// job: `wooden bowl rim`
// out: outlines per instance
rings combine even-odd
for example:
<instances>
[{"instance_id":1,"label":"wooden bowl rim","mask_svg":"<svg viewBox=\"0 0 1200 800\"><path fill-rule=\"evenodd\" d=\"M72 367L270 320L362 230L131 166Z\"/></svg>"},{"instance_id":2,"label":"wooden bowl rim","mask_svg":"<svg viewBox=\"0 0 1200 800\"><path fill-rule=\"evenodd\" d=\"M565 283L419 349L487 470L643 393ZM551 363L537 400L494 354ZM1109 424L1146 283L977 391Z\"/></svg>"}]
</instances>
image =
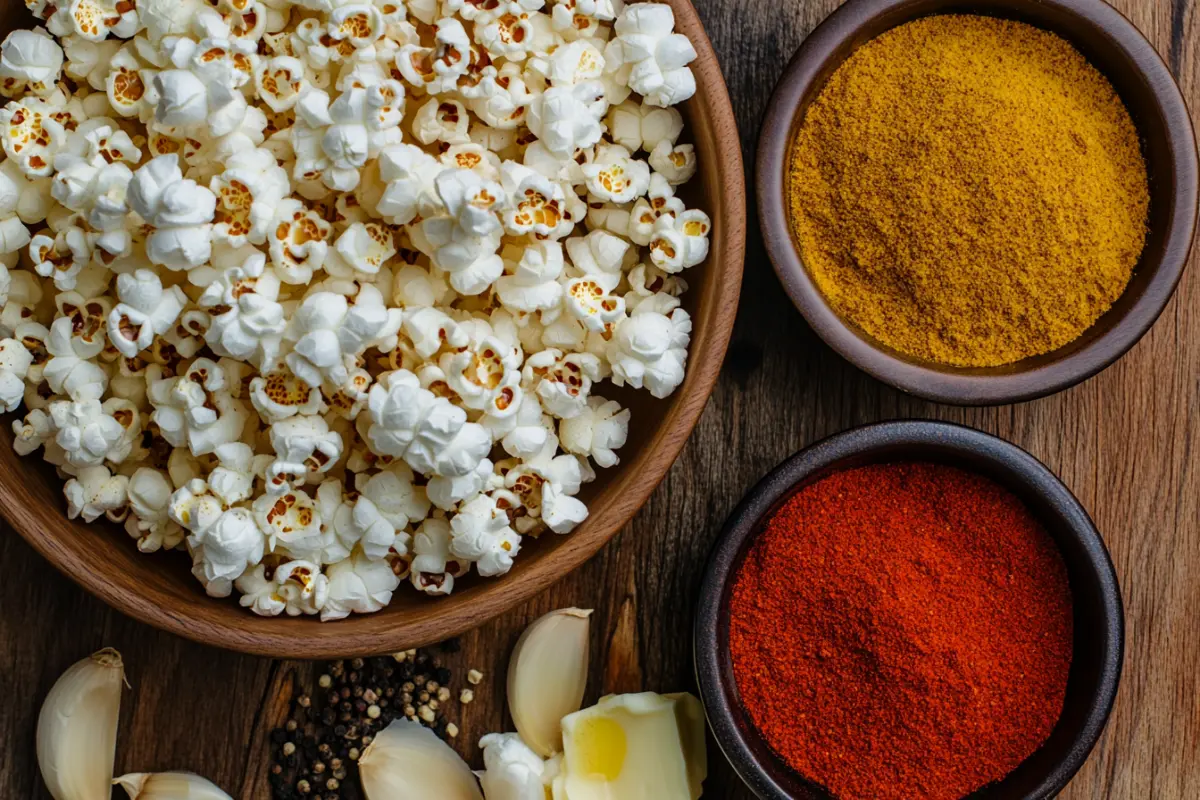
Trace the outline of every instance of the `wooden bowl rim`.
<instances>
[{"instance_id":1,"label":"wooden bowl rim","mask_svg":"<svg viewBox=\"0 0 1200 800\"><path fill-rule=\"evenodd\" d=\"M1055 518L1056 541L1070 540L1077 548L1059 551L1067 564L1092 578L1098 594L1087 606L1102 654L1095 665L1095 687L1082 702L1081 724L1072 738L1047 758L1040 748L1022 764L1042 755L1046 773L1032 790L1018 795L998 795L1023 800L1048 800L1056 795L1082 767L1103 731L1114 704L1122 672L1125 643L1124 605L1119 581L1107 547L1083 505L1050 469L1027 451L996 436L958 424L931 420L899 420L862 425L830 436L798 451L769 472L751 489L727 519L709 557L701 582L693 628L693 659L699 693L717 745L740 777L763 800L815 800L823 794L795 795L780 785L773 775L792 771L776 756L760 757L750 743L756 732L739 724L740 708L734 693L730 657L723 647L730 615L724 600L744 554L758 535L763 520L803 482L855 465L859 458L870 464L905 459L904 451L915 450L918 461L934 450L949 463L974 461L1008 477L994 479L1003 484L1020 484L1020 494L1038 497L1041 519ZM988 784L979 796L992 798L995 784ZM962 468L973 471L980 467L967 465ZM1077 596L1072 603L1083 607Z\"/></svg>"},{"instance_id":2,"label":"wooden bowl rim","mask_svg":"<svg viewBox=\"0 0 1200 800\"><path fill-rule=\"evenodd\" d=\"M1093 376L1120 358L1150 329L1168 303L1186 266L1197 224L1197 148L1191 119L1178 85L1155 49L1129 20L1102 0L850 0L830 14L802 43L775 88L759 135L755 177L759 221L768 255L787 293L810 325L829 346L861 370L902 391L937 402L959 405L995 405L1030 400L1060 391ZM799 105L810 92L819 90L826 66L867 30L883 21L885 29L936 13L1018 13L1039 7L1058 10L1073 18L1077 24L1118 45L1128 69L1144 78L1153 104L1165 123L1170 155L1175 167L1170 177L1174 204L1169 213L1162 255L1157 260L1140 262L1137 268L1152 273L1142 294L1113 326L1077 350L1056 358L1053 352L1039 357L1037 365L962 369L913 358L892 350L842 319L829 305L804 266L792 234L784 189L793 125Z\"/></svg>"},{"instance_id":3,"label":"wooden bowl rim","mask_svg":"<svg viewBox=\"0 0 1200 800\"><path fill-rule=\"evenodd\" d=\"M655 445L623 468L621 502L592 510L592 515L551 553L517 574L480 582L465 593L428 600L427 612L397 623L383 611L323 624L314 618L262 618L226 599L218 611L192 615L184 602L172 596L160 604L131 581L118 581L93 570L80 554L59 540L56 531L81 522L66 520L60 504L50 508L34 502L19 480L0 481L0 512L34 549L79 585L122 613L158 628L201 643L261 656L316 659L392 652L440 641L470 630L543 591L590 558L634 517L675 461L705 407L721 369L735 319L741 286L746 232L745 181L736 121L717 57L690 0L666 0L675 12L677 31L687 35L698 55L691 65L700 91L688 104L691 131L703 127L710 134L714 152L701 158L700 170L719 176L709 209L714 222L713 246L704 269L713 271L691 291L706 292L695 315L686 379L671 398L657 402L669 404L651 440ZM14 476L33 471L10 450L4 457Z\"/></svg>"}]
</instances>

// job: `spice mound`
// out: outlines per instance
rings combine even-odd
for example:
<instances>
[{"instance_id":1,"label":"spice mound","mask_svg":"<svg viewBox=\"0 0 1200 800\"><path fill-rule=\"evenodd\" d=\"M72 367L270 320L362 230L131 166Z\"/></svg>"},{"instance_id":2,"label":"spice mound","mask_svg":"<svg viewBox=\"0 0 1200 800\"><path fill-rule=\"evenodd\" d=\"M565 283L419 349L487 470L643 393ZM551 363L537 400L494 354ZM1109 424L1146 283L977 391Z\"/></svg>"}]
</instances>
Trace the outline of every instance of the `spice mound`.
<instances>
[{"instance_id":1,"label":"spice mound","mask_svg":"<svg viewBox=\"0 0 1200 800\"><path fill-rule=\"evenodd\" d=\"M1046 740L1061 714L1072 655L1072 603L1065 566L1050 536L1015 495L987 479L946 465L896 462L840 472L798 491L764 524L736 577L731 596L730 642L734 674L746 711L768 744L789 766L839 799L954 800L1007 775Z\"/></svg>"},{"instance_id":2,"label":"spice mound","mask_svg":"<svg viewBox=\"0 0 1200 800\"><path fill-rule=\"evenodd\" d=\"M965 15L927 17L898 27L861 46L832 76L807 111L791 149L788 204L793 229L809 272L836 312L884 344L913 357L964 367L998 366L1054 350L1080 337L1124 292L1145 244L1149 199L1147 172L1133 121L1109 82L1064 39L1020 22Z\"/></svg>"}]
</instances>

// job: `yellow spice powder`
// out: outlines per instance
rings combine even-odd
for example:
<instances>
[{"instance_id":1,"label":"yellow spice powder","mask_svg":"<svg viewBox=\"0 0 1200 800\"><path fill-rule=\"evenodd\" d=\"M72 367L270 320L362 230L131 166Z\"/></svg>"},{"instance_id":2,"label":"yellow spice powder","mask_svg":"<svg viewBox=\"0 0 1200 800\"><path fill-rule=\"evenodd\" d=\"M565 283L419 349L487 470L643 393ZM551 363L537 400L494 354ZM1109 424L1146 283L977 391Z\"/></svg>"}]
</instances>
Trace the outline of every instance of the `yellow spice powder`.
<instances>
[{"instance_id":1,"label":"yellow spice powder","mask_svg":"<svg viewBox=\"0 0 1200 800\"><path fill-rule=\"evenodd\" d=\"M1062 38L1024 23L978 16L934 16L902 25L863 45L836 71L806 113L793 146L788 184L791 219L807 268L836 311L885 344L913 356L958 366L997 366L1050 351L1074 340L1120 297L1144 246L1149 200L1147 174L1133 121L1109 82Z\"/></svg>"}]
</instances>

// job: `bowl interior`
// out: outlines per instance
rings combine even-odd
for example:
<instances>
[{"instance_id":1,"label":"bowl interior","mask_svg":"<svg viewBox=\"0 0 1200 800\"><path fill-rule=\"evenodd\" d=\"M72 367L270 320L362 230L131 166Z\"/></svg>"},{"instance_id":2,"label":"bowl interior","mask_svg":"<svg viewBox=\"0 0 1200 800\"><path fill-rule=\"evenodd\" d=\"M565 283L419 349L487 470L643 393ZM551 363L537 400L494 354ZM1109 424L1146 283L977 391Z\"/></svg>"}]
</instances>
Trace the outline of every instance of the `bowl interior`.
<instances>
[{"instance_id":1,"label":"bowl interior","mask_svg":"<svg viewBox=\"0 0 1200 800\"><path fill-rule=\"evenodd\" d=\"M190 560L185 552L141 554L120 526L102 520L91 524L67 520L61 480L37 453L22 459L14 454L9 420L18 415L6 415L0 438L0 512L52 563L101 599L133 617L197 641L257 654L281 657L321 658L395 651L445 639L476 626L548 587L587 559L626 524L666 474L703 409L718 374L732 328L740 289L745 229L744 177L733 112L716 57L689 0L669 0L676 16L676 30L687 35L699 54L692 66L697 82L697 95L679 107L686 121L683 139L695 144L699 171L678 193L689 207L703 208L713 220L709 259L686 272L690 287L681 300L694 321L685 382L667 399L657 400L644 391L617 388L605 381L595 391L632 409L630 432L618 466L602 471L581 493L591 516L568 536L525 537L511 573L499 578L464 577L449 597L430 598L402 584L389 606L377 613L323 624L314 618L261 618L240 607L235 599L211 599L190 572ZM6 12L0 25L0 38L15 28L33 28L34 20L20 0L0 0Z\"/></svg>"},{"instance_id":2,"label":"bowl interior","mask_svg":"<svg viewBox=\"0 0 1200 800\"><path fill-rule=\"evenodd\" d=\"M792 458L763 481L731 518L705 580L699 615L714 622L712 626L697 625L697 660L701 691L718 741L738 772L762 797L771 800L829 800L829 794L793 771L771 750L742 707L729 650L729 598L732 581L763 522L797 490L838 471L869 464L915 460L945 463L985 475L1012 491L1036 514L1056 543L1067 567L1073 599L1074 627L1073 657L1062 715L1047 741L1008 776L969 795L972 800L1005 800L1048 797L1065 785L1085 760L1101 730L1114 699L1122 655L1123 623L1119 591L1109 557L1089 518L1064 486L1036 460L1009 444L979 432L938 423L885 423L842 434Z\"/></svg>"},{"instance_id":3,"label":"bowl interior","mask_svg":"<svg viewBox=\"0 0 1200 800\"><path fill-rule=\"evenodd\" d=\"M1125 352L1152 325L1178 283L1193 238L1196 216L1196 147L1186 107L1171 76L1150 44L1116 10L1097 0L868 0L845 5L812 34L797 54L776 96L778 120L769 118L763 132L774 140L759 146L771 175L759 174L760 193L769 191L775 208L764 222L764 233L786 287L819 333L852 362L899 388L950 402L1004 402L1050 393L1092 375ZM785 194L790 144L808 109L834 71L862 44L890 29L923 16L958 13L995 16L1018 20L1055 33L1072 43L1113 85L1137 127L1148 172L1151 197L1145 246L1127 289L1106 313L1079 337L1057 350L1000 367L962 368L917 358L891 348L832 311L807 273L786 212ZM792 269L779 258L796 263L800 275L783 275ZM988 388L972 384L972 380L991 379Z\"/></svg>"}]
</instances>

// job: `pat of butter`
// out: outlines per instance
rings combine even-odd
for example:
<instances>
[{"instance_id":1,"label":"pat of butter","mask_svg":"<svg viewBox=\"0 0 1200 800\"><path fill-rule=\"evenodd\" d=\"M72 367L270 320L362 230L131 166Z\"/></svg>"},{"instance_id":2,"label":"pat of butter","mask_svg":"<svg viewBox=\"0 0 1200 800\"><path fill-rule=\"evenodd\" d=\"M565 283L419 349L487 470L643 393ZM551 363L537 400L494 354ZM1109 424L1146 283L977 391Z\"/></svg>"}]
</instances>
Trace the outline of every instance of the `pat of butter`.
<instances>
[{"instance_id":1,"label":"pat of butter","mask_svg":"<svg viewBox=\"0 0 1200 800\"><path fill-rule=\"evenodd\" d=\"M660 695L653 693L606 696L595 706L573 713L562 720L564 751L560 772L554 781L553 797L557 800L698 800L706 774L705 732L703 710L698 700L690 694Z\"/></svg>"}]
</instances>

